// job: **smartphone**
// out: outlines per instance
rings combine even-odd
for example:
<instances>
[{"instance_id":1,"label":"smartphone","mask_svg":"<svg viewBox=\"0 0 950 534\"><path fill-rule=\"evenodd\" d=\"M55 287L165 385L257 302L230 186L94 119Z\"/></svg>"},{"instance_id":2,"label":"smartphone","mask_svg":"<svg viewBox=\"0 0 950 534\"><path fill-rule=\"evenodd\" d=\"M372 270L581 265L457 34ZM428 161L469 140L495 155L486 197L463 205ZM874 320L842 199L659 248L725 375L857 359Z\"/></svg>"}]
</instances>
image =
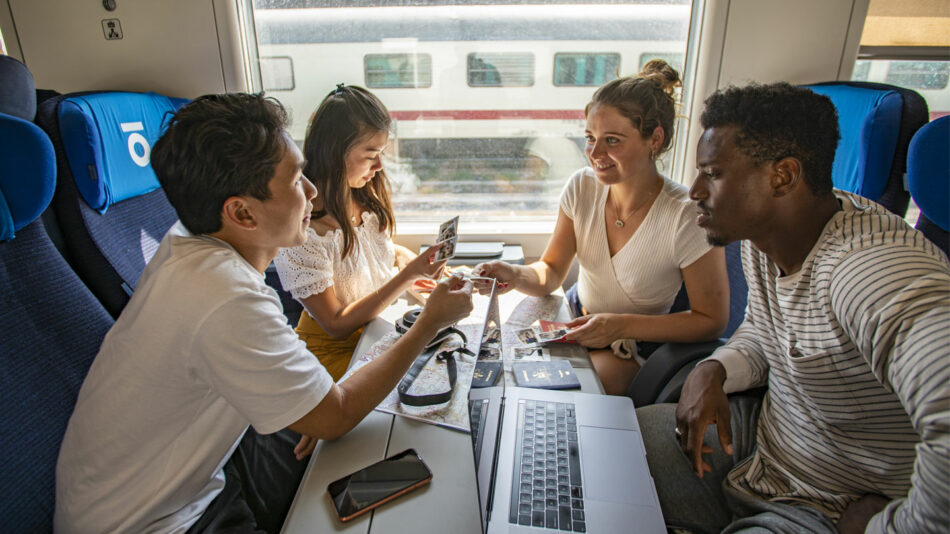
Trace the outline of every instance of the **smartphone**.
<instances>
[{"instance_id":1,"label":"smartphone","mask_svg":"<svg viewBox=\"0 0 950 534\"><path fill-rule=\"evenodd\" d=\"M426 484L432 480L432 473L414 449L409 449L371 465L328 484L328 493L341 522L345 522Z\"/></svg>"}]
</instances>

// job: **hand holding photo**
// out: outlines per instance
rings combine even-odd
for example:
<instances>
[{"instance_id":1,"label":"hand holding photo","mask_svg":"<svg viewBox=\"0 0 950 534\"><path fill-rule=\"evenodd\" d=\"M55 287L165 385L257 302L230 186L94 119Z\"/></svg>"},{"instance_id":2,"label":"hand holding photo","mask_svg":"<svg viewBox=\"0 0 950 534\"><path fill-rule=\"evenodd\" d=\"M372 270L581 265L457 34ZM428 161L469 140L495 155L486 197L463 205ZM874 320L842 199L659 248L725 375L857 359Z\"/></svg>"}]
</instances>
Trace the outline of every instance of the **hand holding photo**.
<instances>
[{"instance_id":1,"label":"hand holding photo","mask_svg":"<svg viewBox=\"0 0 950 534\"><path fill-rule=\"evenodd\" d=\"M565 323L556 322L543 320L539 320L540 332L538 333L538 337L542 343L554 342L561 343L578 343L574 340L568 340L563 338L571 331Z\"/></svg>"}]
</instances>

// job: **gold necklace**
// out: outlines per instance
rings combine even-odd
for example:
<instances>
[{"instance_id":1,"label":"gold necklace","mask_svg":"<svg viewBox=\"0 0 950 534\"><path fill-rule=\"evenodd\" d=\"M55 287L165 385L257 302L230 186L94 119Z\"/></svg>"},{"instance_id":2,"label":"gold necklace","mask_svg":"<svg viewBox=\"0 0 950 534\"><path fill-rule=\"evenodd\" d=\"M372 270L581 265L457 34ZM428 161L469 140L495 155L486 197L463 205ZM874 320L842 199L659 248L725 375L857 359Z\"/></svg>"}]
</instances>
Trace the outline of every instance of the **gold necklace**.
<instances>
[{"instance_id":1,"label":"gold necklace","mask_svg":"<svg viewBox=\"0 0 950 534\"><path fill-rule=\"evenodd\" d=\"M608 192L608 200L610 200L610 204L616 218L614 222L615 226L619 228L623 228L627 220L634 214L650 203L654 194L651 192L646 201L645 201L639 206L630 211L626 216L620 217L620 213L610 196L610 192Z\"/></svg>"}]
</instances>

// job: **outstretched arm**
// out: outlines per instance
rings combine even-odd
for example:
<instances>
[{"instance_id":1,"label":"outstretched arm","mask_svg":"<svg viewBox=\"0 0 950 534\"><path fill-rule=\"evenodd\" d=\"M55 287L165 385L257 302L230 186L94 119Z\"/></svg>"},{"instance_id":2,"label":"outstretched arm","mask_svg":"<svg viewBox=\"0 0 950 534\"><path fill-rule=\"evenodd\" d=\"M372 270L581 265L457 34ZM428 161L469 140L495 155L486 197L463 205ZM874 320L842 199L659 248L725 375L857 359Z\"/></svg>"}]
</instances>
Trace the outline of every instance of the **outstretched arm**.
<instances>
[{"instance_id":1,"label":"outstretched arm","mask_svg":"<svg viewBox=\"0 0 950 534\"><path fill-rule=\"evenodd\" d=\"M422 312L410 329L402 336L383 354L364 366L343 383L333 385L321 402L305 416L289 426L293 430L318 439L335 439L346 433L357 424L389 394L430 340L440 329L455 323L469 314L472 309L472 284L458 276L454 276L439 284L428 300Z\"/></svg>"},{"instance_id":2,"label":"outstretched arm","mask_svg":"<svg viewBox=\"0 0 950 534\"><path fill-rule=\"evenodd\" d=\"M508 284L500 288L502 292L514 289L531 296L541 296L548 295L559 287L566 277L576 252L576 245L573 222L564 212L559 210L558 218L554 231L540 260L527 266L515 265L500 261L487 262L477 265L473 270L474 275L494 278L501 284Z\"/></svg>"},{"instance_id":3,"label":"outstretched arm","mask_svg":"<svg viewBox=\"0 0 950 534\"><path fill-rule=\"evenodd\" d=\"M442 269L447 261L431 263L432 258L441 245L434 245L420 255L408 260L405 266L391 279L379 288L356 301L344 306L338 299L332 286L317 294L300 300L308 312L329 335L338 339L346 338L366 323L373 319L395 300L416 280L423 277L435 277Z\"/></svg>"}]
</instances>

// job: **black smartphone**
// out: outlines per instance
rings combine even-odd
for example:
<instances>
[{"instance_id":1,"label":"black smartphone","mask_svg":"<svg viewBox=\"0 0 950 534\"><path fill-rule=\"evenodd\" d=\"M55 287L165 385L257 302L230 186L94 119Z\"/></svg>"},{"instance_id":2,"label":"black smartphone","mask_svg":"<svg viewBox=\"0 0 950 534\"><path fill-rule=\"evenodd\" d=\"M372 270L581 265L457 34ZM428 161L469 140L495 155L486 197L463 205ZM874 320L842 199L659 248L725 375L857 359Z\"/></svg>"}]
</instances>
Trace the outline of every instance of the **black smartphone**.
<instances>
[{"instance_id":1,"label":"black smartphone","mask_svg":"<svg viewBox=\"0 0 950 534\"><path fill-rule=\"evenodd\" d=\"M389 501L424 485L431 481L432 473L413 448L380 461L328 484L328 493L340 520L346 522Z\"/></svg>"}]
</instances>

